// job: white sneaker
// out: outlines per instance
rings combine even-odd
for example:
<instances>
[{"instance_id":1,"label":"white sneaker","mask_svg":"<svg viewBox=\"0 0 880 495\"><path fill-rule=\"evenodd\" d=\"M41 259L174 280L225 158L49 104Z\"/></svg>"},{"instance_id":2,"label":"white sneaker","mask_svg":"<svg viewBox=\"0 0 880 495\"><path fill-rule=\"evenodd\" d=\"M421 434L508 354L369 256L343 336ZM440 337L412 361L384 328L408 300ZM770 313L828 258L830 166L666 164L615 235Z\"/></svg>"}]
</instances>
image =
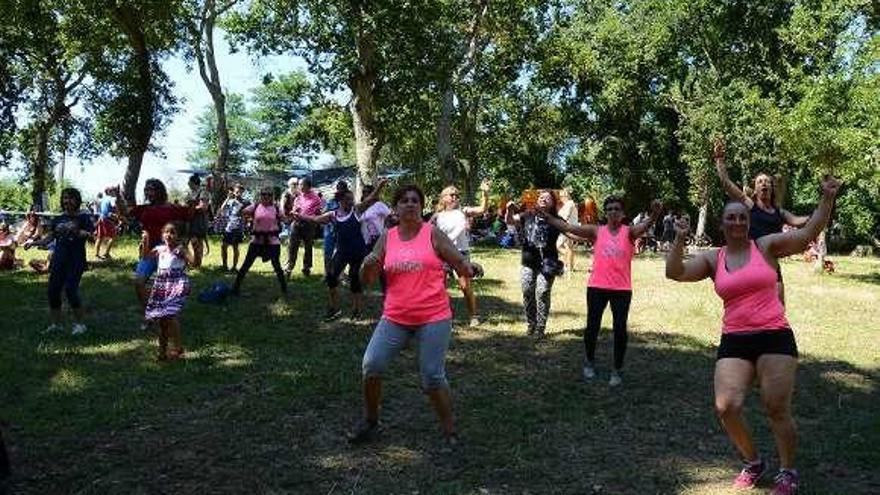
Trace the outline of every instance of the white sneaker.
<instances>
[{"instance_id":1,"label":"white sneaker","mask_svg":"<svg viewBox=\"0 0 880 495\"><path fill-rule=\"evenodd\" d=\"M609 381L609 386L612 387L616 387L621 385L622 383L622 378L619 373L620 372L614 371L612 371L611 374Z\"/></svg>"},{"instance_id":2,"label":"white sneaker","mask_svg":"<svg viewBox=\"0 0 880 495\"><path fill-rule=\"evenodd\" d=\"M44 333L50 333L59 332L63 330L63 329L62 325L55 323L51 323L44 331Z\"/></svg>"},{"instance_id":3,"label":"white sneaker","mask_svg":"<svg viewBox=\"0 0 880 495\"><path fill-rule=\"evenodd\" d=\"M592 363L585 361L583 367L582 375L585 380L589 381L595 378L596 374Z\"/></svg>"},{"instance_id":4,"label":"white sneaker","mask_svg":"<svg viewBox=\"0 0 880 495\"><path fill-rule=\"evenodd\" d=\"M87 328L85 324L79 323L74 323L72 327L72 335L80 335L86 332Z\"/></svg>"}]
</instances>

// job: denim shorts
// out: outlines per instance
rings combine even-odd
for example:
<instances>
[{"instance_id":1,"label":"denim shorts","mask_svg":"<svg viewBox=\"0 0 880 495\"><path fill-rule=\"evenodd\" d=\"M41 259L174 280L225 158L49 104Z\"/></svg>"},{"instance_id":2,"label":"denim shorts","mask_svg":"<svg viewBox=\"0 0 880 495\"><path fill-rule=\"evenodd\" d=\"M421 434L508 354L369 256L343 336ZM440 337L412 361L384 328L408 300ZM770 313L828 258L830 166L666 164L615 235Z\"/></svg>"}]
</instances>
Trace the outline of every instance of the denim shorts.
<instances>
[{"instance_id":1,"label":"denim shorts","mask_svg":"<svg viewBox=\"0 0 880 495\"><path fill-rule=\"evenodd\" d=\"M144 280L148 279L158 270L158 257L154 256L150 256L139 259L135 269L135 277Z\"/></svg>"}]
</instances>

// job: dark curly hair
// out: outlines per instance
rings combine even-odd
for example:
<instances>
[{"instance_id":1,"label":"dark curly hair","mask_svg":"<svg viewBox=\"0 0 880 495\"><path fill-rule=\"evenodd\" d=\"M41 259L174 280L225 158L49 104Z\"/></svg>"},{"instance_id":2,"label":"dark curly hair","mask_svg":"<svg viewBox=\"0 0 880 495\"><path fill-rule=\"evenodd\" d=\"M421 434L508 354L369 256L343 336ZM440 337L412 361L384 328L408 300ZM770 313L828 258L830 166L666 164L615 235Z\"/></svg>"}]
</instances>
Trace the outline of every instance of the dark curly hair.
<instances>
[{"instance_id":1,"label":"dark curly hair","mask_svg":"<svg viewBox=\"0 0 880 495\"><path fill-rule=\"evenodd\" d=\"M603 205L603 209L607 208L608 205L614 203L618 203L621 207L622 210L625 209L625 203L621 197L612 195L605 198Z\"/></svg>"},{"instance_id":2,"label":"dark curly hair","mask_svg":"<svg viewBox=\"0 0 880 495\"><path fill-rule=\"evenodd\" d=\"M156 202L160 204L168 202L168 197L167 190L164 184L161 180L154 178L150 178L145 182L144 189L150 188L156 190Z\"/></svg>"},{"instance_id":3,"label":"dark curly hair","mask_svg":"<svg viewBox=\"0 0 880 495\"><path fill-rule=\"evenodd\" d=\"M425 196L423 191L417 186L413 184L405 185L398 188L393 195L392 200L392 205L396 206L408 192L415 192L419 199L421 207L424 207L425 201Z\"/></svg>"},{"instance_id":4,"label":"dark curly hair","mask_svg":"<svg viewBox=\"0 0 880 495\"><path fill-rule=\"evenodd\" d=\"M76 208L80 209L82 202L82 197L80 192L77 188L68 187L61 190L61 207L63 211L64 207L63 201L65 197L69 197L73 199L76 203Z\"/></svg>"}]
</instances>

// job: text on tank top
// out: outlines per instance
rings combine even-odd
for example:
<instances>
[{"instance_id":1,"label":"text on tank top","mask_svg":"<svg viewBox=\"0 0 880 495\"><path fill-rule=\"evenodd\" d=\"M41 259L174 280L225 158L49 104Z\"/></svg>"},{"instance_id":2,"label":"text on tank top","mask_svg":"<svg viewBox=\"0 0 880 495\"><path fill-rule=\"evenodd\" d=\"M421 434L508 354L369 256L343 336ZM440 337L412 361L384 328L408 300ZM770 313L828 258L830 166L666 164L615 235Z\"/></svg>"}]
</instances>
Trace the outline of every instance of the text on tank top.
<instances>
[{"instance_id":1,"label":"text on tank top","mask_svg":"<svg viewBox=\"0 0 880 495\"><path fill-rule=\"evenodd\" d=\"M387 284L383 315L388 320L405 326L416 326L452 318L452 314L445 285L445 274L442 261L434 250L432 239L432 225L423 223L417 235L408 241L401 240L398 226L387 231L384 262L383 266Z\"/></svg>"},{"instance_id":2,"label":"text on tank top","mask_svg":"<svg viewBox=\"0 0 880 495\"><path fill-rule=\"evenodd\" d=\"M749 260L745 265L731 272L727 267L727 246L718 250L714 282L715 291L724 302L724 311L722 327L723 333L764 330L778 330L791 328L784 314L784 309L777 292L777 272L766 260L754 241L750 243Z\"/></svg>"},{"instance_id":3,"label":"text on tank top","mask_svg":"<svg viewBox=\"0 0 880 495\"><path fill-rule=\"evenodd\" d=\"M631 263L634 253L634 246L630 236L630 227L626 225L621 225L616 234L612 233L606 224L598 228L597 237L594 247L594 254L592 271L588 280L588 287L612 290L631 290Z\"/></svg>"}]
</instances>

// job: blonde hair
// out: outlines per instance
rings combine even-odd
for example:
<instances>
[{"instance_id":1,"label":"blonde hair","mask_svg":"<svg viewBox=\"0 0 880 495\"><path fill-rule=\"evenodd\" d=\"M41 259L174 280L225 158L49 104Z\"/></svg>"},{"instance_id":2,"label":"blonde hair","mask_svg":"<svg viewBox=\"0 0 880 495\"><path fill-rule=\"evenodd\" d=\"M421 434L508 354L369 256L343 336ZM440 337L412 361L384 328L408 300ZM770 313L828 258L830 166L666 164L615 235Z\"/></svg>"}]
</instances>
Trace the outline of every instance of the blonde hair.
<instances>
[{"instance_id":1,"label":"blonde hair","mask_svg":"<svg viewBox=\"0 0 880 495\"><path fill-rule=\"evenodd\" d=\"M460 192L458 188L453 185L449 185L444 188L441 192L439 198L436 209L438 212L446 210L446 197L454 193L459 194Z\"/></svg>"}]
</instances>

